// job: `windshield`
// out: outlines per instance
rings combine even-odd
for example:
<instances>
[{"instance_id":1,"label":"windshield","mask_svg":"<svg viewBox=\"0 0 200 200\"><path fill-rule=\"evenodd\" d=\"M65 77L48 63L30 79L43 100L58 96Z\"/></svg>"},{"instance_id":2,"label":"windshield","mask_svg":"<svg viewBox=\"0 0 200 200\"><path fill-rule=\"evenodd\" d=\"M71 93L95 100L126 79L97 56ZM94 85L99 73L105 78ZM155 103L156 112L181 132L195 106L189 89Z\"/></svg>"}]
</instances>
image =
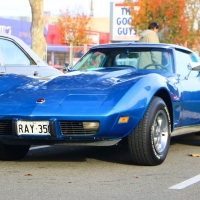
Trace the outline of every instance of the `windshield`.
<instances>
[{"instance_id":1,"label":"windshield","mask_svg":"<svg viewBox=\"0 0 200 200\"><path fill-rule=\"evenodd\" d=\"M145 70L143 69L150 70L163 70L171 72L173 72L172 52L168 49L148 48L115 48L117 49L111 48L105 48L103 49L93 49L91 50L80 59L78 63L74 66L73 70L97 70L101 68L115 67L126 68L134 68L140 70Z\"/></svg>"}]
</instances>

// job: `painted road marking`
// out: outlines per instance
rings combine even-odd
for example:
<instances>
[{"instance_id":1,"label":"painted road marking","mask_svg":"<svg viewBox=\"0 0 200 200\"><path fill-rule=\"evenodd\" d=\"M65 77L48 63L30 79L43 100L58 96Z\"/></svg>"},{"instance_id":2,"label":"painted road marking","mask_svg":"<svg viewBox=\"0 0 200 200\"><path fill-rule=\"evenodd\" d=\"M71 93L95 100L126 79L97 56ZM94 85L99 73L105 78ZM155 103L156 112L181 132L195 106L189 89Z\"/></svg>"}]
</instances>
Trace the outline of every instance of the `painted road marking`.
<instances>
[{"instance_id":1,"label":"painted road marking","mask_svg":"<svg viewBox=\"0 0 200 200\"><path fill-rule=\"evenodd\" d=\"M50 145L47 145L43 146L32 147L28 150L32 150L44 148L51 147Z\"/></svg>"},{"instance_id":2,"label":"painted road marking","mask_svg":"<svg viewBox=\"0 0 200 200\"><path fill-rule=\"evenodd\" d=\"M169 188L170 189L182 189L191 185L200 181L200 175L198 175L194 177L180 183Z\"/></svg>"}]
</instances>

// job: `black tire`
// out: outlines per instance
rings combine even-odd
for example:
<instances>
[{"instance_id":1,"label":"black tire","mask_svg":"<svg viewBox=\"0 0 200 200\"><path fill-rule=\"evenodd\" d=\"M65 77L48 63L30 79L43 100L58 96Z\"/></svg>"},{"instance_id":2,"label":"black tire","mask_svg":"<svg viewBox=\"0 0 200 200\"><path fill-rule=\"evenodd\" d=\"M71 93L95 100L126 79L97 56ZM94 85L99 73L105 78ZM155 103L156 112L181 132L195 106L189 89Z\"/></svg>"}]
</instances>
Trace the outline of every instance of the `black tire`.
<instances>
[{"instance_id":1,"label":"black tire","mask_svg":"<svg viewBox=\"0 0 200 200\"><path fill-rule=\"evenodd\" d=\"M145 165L152 166L161 164L165 159L167 155L170 143L171 131L171 122L168 110L163 100L158 97L154 97L151 101L145 114L142 119L137 126L128 137L129 149L135 163L141 165Z\"/></svg>"},{"instance_id":2,"label":"black tire","mask_svg":"<svg viewBox=\"0 0 200 200\"><path fill-rule=\"evenodd\" d=\"M3 160L11 161L12 160L18 160L24 158L28 152L29 151L30 145L7 145L1 142L0 143L0 159Z\"/></svg>"}]
</instances>

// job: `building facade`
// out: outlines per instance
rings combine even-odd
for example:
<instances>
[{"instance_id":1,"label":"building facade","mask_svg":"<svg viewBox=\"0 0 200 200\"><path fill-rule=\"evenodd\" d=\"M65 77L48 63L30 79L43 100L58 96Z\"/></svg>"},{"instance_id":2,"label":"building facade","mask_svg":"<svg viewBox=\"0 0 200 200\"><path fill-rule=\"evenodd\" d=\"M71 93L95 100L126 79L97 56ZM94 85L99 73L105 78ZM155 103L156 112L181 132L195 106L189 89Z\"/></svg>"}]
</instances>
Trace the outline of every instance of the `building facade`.
<instances>
[{"instance_id":1,"label":"building facade","mask_svg":"<svg viewBox=\"0 0 200 200\"><path fill-rule=\"evenodd\" d=\"M46 57L46 61L50 63L50 61L52 65L64 65L65 62L69 62L69 57L70 47L65 45L60 42L59 35L58 27L56 24L56 19L50 21L48 18L45 18L44 37L45 35L46 41L46 52L47 56ZM0 18L0 32L10 34L15 36L19 38L24 41L27 45L31 47L31 33L30 35L31 22L18 19L12 19ZM92 45L102 44L109 43L109 19L98 19L92 18L92 28L89 34L91 35L92 39ZM76 53L74 53L75 57L74 58L74 62L76 62L82 55L84 53L88 50L89 47L75 47ZM49 15L44 15L47 16Z\"/></svg>"}]
</instances>

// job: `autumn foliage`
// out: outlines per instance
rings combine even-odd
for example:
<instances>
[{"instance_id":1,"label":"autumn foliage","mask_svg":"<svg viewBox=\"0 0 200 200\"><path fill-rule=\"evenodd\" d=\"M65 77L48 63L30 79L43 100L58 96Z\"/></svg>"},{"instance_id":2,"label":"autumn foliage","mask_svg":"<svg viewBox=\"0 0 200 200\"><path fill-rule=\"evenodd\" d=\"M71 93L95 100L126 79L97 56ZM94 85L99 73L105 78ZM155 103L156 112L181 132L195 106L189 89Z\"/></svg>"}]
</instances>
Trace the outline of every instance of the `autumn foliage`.
<instances>
[{"instance_id":1,"label":"autumn foliage","mask_svg":"<svg viewBox=\"0 0 200 200\"><path fill-rule=\"evenodd\" d=\"M164 0L166 1L160 0L140 0L136 1L128 0L123 0L131 9L132 21L131 26L135 29L138 34L143 30L147 29L148 25L151 21L155 21L159 23L160 27L159 34L161 42L168 43L172 43L176 44L183 45L194 50L199 50L200 36L200 0ZM134 6L139 6L139 11L134 10Z\"/></svg>"},{"instance_id":2,"label":"autumn foliage","mask_svg":"<svg viewBox=\"0 0 200 200\"><path fill-rule=\"evenodd\" d=\"M195 50L195 49L199 51L198 45L200 42L200 7L200 1L198 0L186 0L186 2L185 15L187 16L188 26L188 30L189 34L187 36L187 46Z\"/></svg>"},{"instance_id":3,"label":"autumn foliage","mask_svg":"<svg viewBox=\"0 0 200 200\"><path fill-rule=\"evenodd\" d=\"M138 0L137 2L131 3L126 3L132 8L131 11L132 19L133 19L131 24L137 32L138 33L139 33L143 30L147 29L148 25L151 21L157 21L160 27L160 38L161 42L169 43L184 44L186 40L186 38L188 34L188 25L187 18L184 13L186 4L186 0L164 0L166 1L160 0ZM136 11L135 11L132 6L138 6L140 10Z\"/></svg>"},{"instance_id":4,"label":"autumn foliage","mask_svg":"<svg viewBox=\"0 0 200 200\"><path fill-rule=\"evenodd\" d=\"M71 42L73 45L74 46L79 46L88 45L91 41L88 31L90 30L90 24L91 18L87 16L83 13L79 14L79 13L72 15L69 11L67 8L64 12L62 10L58 19L58 23L60 38L61 42L64 44L70 45Z\"/></svg>"}]
</instances>

